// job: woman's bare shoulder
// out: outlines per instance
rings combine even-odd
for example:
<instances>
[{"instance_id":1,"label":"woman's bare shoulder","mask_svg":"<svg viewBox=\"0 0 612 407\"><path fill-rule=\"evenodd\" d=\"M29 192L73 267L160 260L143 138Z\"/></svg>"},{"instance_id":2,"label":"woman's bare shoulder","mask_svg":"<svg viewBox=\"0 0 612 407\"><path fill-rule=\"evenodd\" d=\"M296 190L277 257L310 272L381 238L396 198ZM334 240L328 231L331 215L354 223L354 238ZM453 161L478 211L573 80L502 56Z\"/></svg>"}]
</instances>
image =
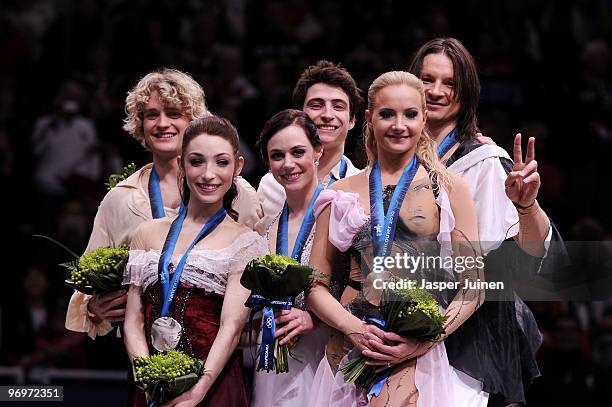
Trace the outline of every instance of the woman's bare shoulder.
<instances>
[{"instance_id":1,"label":"woman's bare shoulder","mask_svg":"<svg viewBox=\"0 0 612 407\"><path fill-rule=\"evenodd\" d=\"M368 185L368 181L366 171L363 171L359 173L334 182L328 189L337 191L352 192L358 192Z\"/></svg>"},{"instance_id":2,"label":"woman's bare shoulder","mask_svg":"<svg viewBox=\"0 0 612 407\"><path fill-rule=\"evenodd\" d=\"M237 222L228 216L223 224L224 228L224 233L234 240L240 236L249 233L258 233L253 231L253 229Z\"/></svg>"}]
</instances>

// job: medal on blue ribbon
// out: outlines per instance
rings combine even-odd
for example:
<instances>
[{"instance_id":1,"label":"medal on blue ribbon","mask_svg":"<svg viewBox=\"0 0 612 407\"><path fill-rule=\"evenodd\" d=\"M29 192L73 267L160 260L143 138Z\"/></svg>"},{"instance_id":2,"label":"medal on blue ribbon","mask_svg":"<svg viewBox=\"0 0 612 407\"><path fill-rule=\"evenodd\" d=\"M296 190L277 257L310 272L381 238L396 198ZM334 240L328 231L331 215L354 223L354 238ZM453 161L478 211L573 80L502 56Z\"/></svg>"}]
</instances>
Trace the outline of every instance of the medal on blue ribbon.
<instances>
[{"instance_id":1,"label":"medal on blue ribbon","mask_svg":"<svg viewBox=\"0 0 612 407\"><path fill-rule=\"evenodd\" d=\"M457 140L457 136L458 132L456 127L448 134L444 138L438 146L437 151L438 158L440 159L456 144Z\"/></svg>"},{"instance_id":2,"label":"medal on blue ribbon","mask_svg":"<svg viewBox=\"0 0 612 407\"><path fill-rule=\"evenodd\" d=\"M163 247L158 266L158 273L159 279L162 289L162 309L159 317L153 323L151 330L152 346L159 351L174 349L177 345L181 336L182 328L180 324L170 316L170 307L172 303L177 289L180 282L180 278L190 252L196 244L209 234L225 219L226 213L224 208L219 209L208 221L203 227L183 255L175 269L171 279L170 278L170 262L187 213L187 208L181 205L177 218L173 221L165 241Z\"/></svg>"},{"instance_id":3,"label":"medal on blue ribbon","mask_svg":"<svg viewBox=\"0 0 612 407\"><path fill-rule=\"evenodd\" d=\"M317 184L317 187L307 209L293 247L291 257L294 260L300 262L301 256L305 245L311 232L315 222L314 209L314 205L323 187ZM288 205L286 200L280 217L277 231L276 250L277 254L288 256Z\"/></svg>"},{"instance_id":4,"label":"medal on blue ribbon","mask_svg":"<svg viewBox=\"0 0 612 407\"><path fill-rule=\"evenodd\" d=\"M370 207L371 215L371 232L373 247L373 253L375 257L385 257L389 255L391 250L391 245L393 241L398 218L402 203L413 179L420 165L415 154L410 162L403 171L392 196L389 205L386 216L384 212L382 185L382 181L378 161L375 161L369 178ZM368 393L368 396L378 396L390 374L390 369L386 369L378 378ZM385 331L386 321L380 318L366 317L365 321L376 326Z\"/></svg>"},{"instance_id":5,"label":"medal on blue ribbon","mask_svg":"<svg viewBox=\"0 0 612 407\"><path fill-rule=\"evenodd\" d=\"M397 221L403 201L411 183L419 167L419 163L415 155L404 170L398 182L391 199L386 216L384 212L382 182L378 161L375 161L369 177L370 210L371 216L371 234L373 246L373 253L375 257L385 257L389 255L394 237Z\"/></svg>"},{"instance_id":6,"label":"medal on blue ribbon","mask_svg":"<svg viewBox=\"0 0 612 407\"><path fill-rule=\"evenodd\" d=\"M339 175L338 173L339 177L338 179L332 174L330 174L330 179L327 185L328 188L330 186L339 179L343 179L346 177L348 166L345 158L343 157L340 162Z\"/></svg>"}]
</instances>

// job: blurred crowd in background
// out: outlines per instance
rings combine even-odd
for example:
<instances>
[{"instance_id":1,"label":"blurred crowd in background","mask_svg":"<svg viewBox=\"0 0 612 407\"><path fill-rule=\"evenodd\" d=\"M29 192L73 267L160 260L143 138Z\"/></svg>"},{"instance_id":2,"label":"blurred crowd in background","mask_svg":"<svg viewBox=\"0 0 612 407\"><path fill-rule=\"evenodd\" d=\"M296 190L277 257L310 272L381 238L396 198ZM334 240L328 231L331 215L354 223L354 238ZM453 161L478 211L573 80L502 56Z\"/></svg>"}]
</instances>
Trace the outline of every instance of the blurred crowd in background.
<instances>
[{"instance_id":1,"label":"blurred crowd in background","mask_svg":"<svg viewBox=\"0 0 612 407\"><path fill-rule=\"evenodd\" d=\"M612 0L568 0L425 2L402 1L266 0L173 1L169 0L4 0L0 14L0 177L4 240L0 319L0 365L75 367L98 369L122 369L125 362L112 353L114 338L101 338L95 343L83 334L68 332L63 326L70 290L63 285L63 270L56 265L71 256L45 241L32 239L32 233L52 236L79 254L85 248L97 206L104 194L107 177L132 161L140 166L148 161L148 155L131 136L121 130L126 92L148 71L170 66L189 73L203 85L211 112L229 118L239 130L247 163L243 174L255 187L267 169L253 147L263 124L273 113L291 106L291 91L302 69L322 58L341 63L366 92L371 81L384 71L406 69L414 49L436 35L459 38L477 59L482 87L479 120L481 131L510 152L514 133L536 137L536 156L543 181L538 200L567 240L612 240L612 197L610 161L612 150ZM528 395L532 405L584 404L612 397L612 302L546 302L530 303L545 337L539 356L543 377L535 382ZM359 123L348 137L347 154L360 168L365 166Z\"/></svg>"}]
</instances>

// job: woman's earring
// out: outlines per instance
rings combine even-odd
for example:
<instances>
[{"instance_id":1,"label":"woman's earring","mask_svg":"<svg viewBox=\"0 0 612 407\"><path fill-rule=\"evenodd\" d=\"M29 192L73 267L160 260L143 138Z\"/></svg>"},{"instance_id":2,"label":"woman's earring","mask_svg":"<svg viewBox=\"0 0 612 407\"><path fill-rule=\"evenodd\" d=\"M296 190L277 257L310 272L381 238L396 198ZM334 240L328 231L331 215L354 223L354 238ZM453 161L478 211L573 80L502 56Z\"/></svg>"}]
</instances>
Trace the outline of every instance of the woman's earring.
<instances>
[{"instance_id":1,"label":"woman's earring","mask_svg":"<svg viewBox=\"0 0 612 407\"><path fill-rule=\"evenodd\" d=\"M320 165L319 164L319 159L317 159L319 158L315 159L314 164L316 166Z\"/></svg>"}]
</instances>

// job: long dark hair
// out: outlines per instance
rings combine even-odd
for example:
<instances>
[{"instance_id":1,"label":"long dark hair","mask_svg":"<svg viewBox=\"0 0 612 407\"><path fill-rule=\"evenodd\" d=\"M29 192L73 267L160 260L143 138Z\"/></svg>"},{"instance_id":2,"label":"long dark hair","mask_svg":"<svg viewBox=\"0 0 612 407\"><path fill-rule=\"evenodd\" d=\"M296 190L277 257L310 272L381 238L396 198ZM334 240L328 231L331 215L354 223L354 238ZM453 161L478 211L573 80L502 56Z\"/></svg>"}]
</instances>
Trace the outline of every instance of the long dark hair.
<instances>
[{"instance_id":1,"label":"long dark hair","mask_svg":"<svg viewBox=\"0 0 612 407\"><path fill-rule=\"evenodd\" d=\"M239 156L239 137L236 129L229 120L216 116L206 116L192 121L185 130L182 144L181 155L181 165L184 171L184 158L187 147L192 140L198 136L204 134L221 137L229 142L232 147L236 163ZM238 193L236 185L233 181L230 187L223 197L223 207L234 220L238 219L238 212L232 208L232 204ZM182 195L183 203L187 205L189 198L189 190L185 177L182 184Z\"/></svg>"},{"instance_id":2,"label":"long dark hair","mask_svg":"<svg viewBox=\"0 0 612 407\"><path fill-rule=\"evenodd\" d=\"M454 38L437 38L429 41L422 45L415 53L409 66L409 71L421 79L423 62L426 56L432 54L442 54L448 57L451 61L453 65L453 80L455 85L454 96L460 105L457 120L457 126L459 137L462 140L474 137L477 132L479 132L476 115L480 94L480 84L475 61L473 57L460 41Z\"/></svg>"},{"instance_id":3,"label":"long dark hair","mask_svg":"<svg viewBox=\"0 0 612 407\"><path fill-rule=\"evenodd\" d=\"M307 114L300 110L290 109L286 109L277 113L268 120L264 125L257 142L263 160L267 163L269 162L267 147L270 139L278 132L292 125L298 126L304 131L314 149L322 144L317 131L316 125Z\"/></svg>"}]
</instances>

